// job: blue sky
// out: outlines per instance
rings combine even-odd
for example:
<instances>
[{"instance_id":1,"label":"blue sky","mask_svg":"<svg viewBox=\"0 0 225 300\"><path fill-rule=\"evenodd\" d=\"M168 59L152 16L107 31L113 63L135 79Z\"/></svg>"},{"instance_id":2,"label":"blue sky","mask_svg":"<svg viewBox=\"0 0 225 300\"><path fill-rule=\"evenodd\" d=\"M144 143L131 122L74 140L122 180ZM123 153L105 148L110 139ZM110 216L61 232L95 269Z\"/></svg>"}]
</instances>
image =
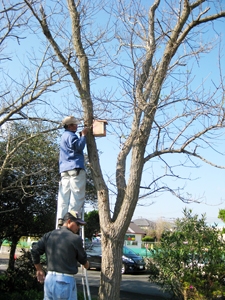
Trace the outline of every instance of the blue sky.
<instances>
[{"instance_id":1,"label":"blue sky","mask_svg":"<svg viewBox=\"0 0 225 300\"><path fill-rule=\"evenodd\" d=\"M193 213L201 216L201 214L205 213L209 223L218 222L222 222L217 217L220 209L225 209L225 169L220 169L201 163L201 167L196 169L191 169L192 176L196 180L186 181L182 182L182 186L185 185L185 191L192 194L194 198L198 200L198 203L185 204L179 199L167 192L155 198L153 197L141 200L137 206L132 219L145 218L152 220L156 220L162 217L169 221L175 218L179 218L183 216L183 209L186 207L193 210ZM101 165L107 183L108 176L114 177L116 158L118 150L116 146L113 147L109 136L97 138L97 144L102 153L100 156ZM110 197L111 206L113 209L114 198L113 196ZM225 156L221 164L225 166ZM144 173L142 178L148 177L148 175ZM221 147L225 148L225 140Z\"/></svg>"}]
</instances>

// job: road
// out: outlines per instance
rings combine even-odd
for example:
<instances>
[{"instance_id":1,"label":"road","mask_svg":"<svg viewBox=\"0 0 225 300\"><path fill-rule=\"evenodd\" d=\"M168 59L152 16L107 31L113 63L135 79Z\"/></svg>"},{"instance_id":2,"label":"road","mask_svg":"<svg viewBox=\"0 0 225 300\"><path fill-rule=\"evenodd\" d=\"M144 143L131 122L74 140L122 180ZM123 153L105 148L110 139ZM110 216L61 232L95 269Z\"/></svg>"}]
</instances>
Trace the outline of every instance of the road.
<instances>
[{"instance_id":1,"label":"road","mask_svg":"<svg viewBox=\"0 0 225 300\"><path fill-rule=\"evenodd\" d=\"M134 299L145 300L160 300L169 299L169 295L165 293L155 284L148 282L148 274L123 274L122 277L121 287L120 289L121 295L120 300L130 300ZM97 296L99 284L100 284L100 272L95 270L88 270L87 273L88 277L88 281L91 291L91 296L94 292L94 296ZM6 253L0 254L0 272L6 270L8 263L8 254ZM82 289L81 268L79 268L79 273L75 276L78 288Z\"/></svg>"},{"instance_id":2,"label":"road","mask_svg":"<svg viewBox=\"0 0 225 300\"><path fill-rule=\"evenodd\" d=\"M151 295L152 297L145 299L152 299L153 295L156 298L165 299L169 299L169 295L163 292L158 285L151 283L149 283L147 274L126 274L122 275L122 280L121 284L120 291L145 295ZM87 272L89 285L99 287L100 281L100 272L98 271L92 270L88 270ZM75 276L76 278L77 284L82 284L82 280L80 276L81 274L81 268L79 268L79 273Z\"/></svg>"}]
</instances>

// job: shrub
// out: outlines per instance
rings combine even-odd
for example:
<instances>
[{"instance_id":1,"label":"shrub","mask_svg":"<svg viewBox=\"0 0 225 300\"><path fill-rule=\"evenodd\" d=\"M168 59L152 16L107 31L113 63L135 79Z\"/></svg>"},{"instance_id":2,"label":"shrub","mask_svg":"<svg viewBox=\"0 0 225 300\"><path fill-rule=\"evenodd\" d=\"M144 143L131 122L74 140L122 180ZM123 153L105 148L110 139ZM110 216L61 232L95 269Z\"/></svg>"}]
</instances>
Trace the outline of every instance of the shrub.
<instances>
[{"instance_id":1,"label":"shrub","mask_svg":"<svg viewBox=\"0 0 225 300\"><path fill-rule=\"evenodd\" d=\"M29 290L31 291L27 291L8 293L1 293L1 300L37 300L43 300L44 296L44 292L43 291ZM77 294L78 296L78 300L84 300L84 297L82 292L78 292ZM95 299L93 298L92 298L93 300Z\"/></svg>"},{"instance_id":2,"label":"shrub","mask_svg":"<svg viewBox=\"0 0 225 300\"><path fill-rule=\"evenodd\" d=\"M150 262L150 267L151 273L149 278L151 282L157 282L164 290L171 291L176 295L178 299L212 299L216 298L225 299L225 287L224 283L225 271L225 266L224 261L225 255L225 243L220 232L214 227L210 228L206 224L204 215L199 221L197 215L193 216L191 211L184 210L184 218L177 221L177 231L173 232L166 232L159 247L155 247L152 251L153 255L153 262Z\"/></svg>"},{"instance_id":3,"label":"shrub","mask_svg":"<svg viewBox=\"0 0 225 300\"><path fill-rule=\"evenodd\" d=\"M154 242L155 240L155 238L154 237L146 236L143 238L142 237L142 241L145 242Z\"/></svg>"},{"instance_id":4,"label":"shrub","mask_svg":"<svg viewBox=\"0 0 225 300\"><path fill-rule=\"evenodd\" d=\"M43 290L43 285L38 282L36 278L36 271L32 261L30 252L27 252L23 250L23 255L21 255L21 257L16 260L16 265L14 270L8 270L3 273L5 274L0 276L0 287L1 291L6 292L15 292L28 291L32 290L41 291Z\"/></svg>"},{"instance_id":5,"label":"shrub","mask_svg":"<svg viewBox=\"0 0 225 300\"><path fill-rule=\"evenodd\" d=\"M1 293L1 300L35 300L43 300L44 296L44 295L43 291L29 290L31 291L25 291L9 293Z\"/></svg>"}]
</instances>

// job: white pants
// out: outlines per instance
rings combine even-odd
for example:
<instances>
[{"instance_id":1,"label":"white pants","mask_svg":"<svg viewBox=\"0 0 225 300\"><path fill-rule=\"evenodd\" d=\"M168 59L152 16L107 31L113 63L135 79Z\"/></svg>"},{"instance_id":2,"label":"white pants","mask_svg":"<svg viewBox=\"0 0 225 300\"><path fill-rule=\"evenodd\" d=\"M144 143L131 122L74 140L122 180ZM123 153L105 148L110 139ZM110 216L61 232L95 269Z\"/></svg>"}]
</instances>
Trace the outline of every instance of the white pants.
<instances>
[{"instance_id":1,"label":"white pants","mask_svg":"<svg viewBox=\"0 0 225 300\"><path fill-rule=\"evenodd\" d=\"M83 206L85 198L86 180L86 174L85 170L81 169L78 176L77 174L76 176L76 170L72 170L64 172L61 173L61 180L59 183L58 201L57 206L57 210L56 229L57 227L58 219L61 218L62 219L66 213L72 210L79 212L80 212Z\"/></svg>"}]
</instances>

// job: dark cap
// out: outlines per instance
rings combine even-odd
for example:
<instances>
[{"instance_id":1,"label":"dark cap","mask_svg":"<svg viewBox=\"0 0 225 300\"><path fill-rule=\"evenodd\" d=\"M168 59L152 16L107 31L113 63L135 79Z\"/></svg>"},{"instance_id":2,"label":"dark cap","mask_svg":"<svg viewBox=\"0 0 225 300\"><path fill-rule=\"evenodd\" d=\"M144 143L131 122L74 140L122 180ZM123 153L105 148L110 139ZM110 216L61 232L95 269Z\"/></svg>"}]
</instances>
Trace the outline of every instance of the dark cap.
<instances>
[{"instance_id":1,"label":"dark cap","mask_svg":"<svg viewBox=\"0 0 225 300\"><path fill-rule=\"evenodd\" d=\"M72 216L70 217L71 221L72 221L76 222L82 225L86 225L87 223L83 220L80 218L79 217L78 212L76 211L71 211L68 213Z\"/></svg>"}]
</instances>

